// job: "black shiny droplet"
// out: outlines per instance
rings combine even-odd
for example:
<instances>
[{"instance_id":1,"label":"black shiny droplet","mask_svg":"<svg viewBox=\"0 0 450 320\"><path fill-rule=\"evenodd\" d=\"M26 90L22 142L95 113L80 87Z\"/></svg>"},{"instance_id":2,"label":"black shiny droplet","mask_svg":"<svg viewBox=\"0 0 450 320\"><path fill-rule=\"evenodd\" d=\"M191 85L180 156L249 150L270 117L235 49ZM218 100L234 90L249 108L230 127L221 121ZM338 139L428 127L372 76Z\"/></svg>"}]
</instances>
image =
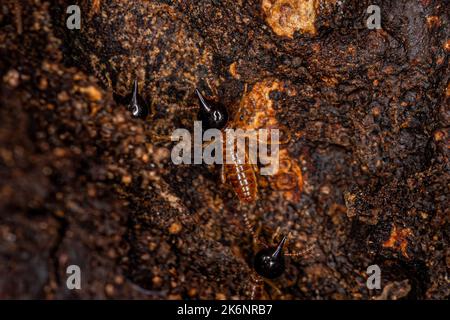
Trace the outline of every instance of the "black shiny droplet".
<instances>
[{"instance_id":1,"label":"black shiny droplet","mask_svg":"<svg viewBox=\"0 0 450 320\"><path fill-rule=\"evenodd\" d=\"M275 247L266 248L261 250L255 255L254 260L254 268L257 273L263 277L270 279L276 278L282 275L285 270L285 261L284 256L282 250L287 237L283 237L279 244Z\"/></svg>"},{"instance_id":2,"label":"black shiny droplet","mask_svg":"<svg viewBox=\"0 0 450 320\"><path fill-rule=\"evenodd\" d=\"M198 119L202 121L203 130L211 129L212 128L219 129L223 129L226 125L228 121L228 113L226 108L221 104L206 100L198 89L196 89L196 93L198 97L200 104L200 109L198 115Z\"/></svg>"},{"instance_id":3,"label":"black shiny droplet","mask_svg":"<svg viewBox=\"0 0 450 320\"><path fill-rule=\"evenodd\" d=\"M129 104L128 103L128 108L131 112L133 116L133 117L137 118L144 119L146 118L149 112L149 109L143 98L139 95L138 88L138 84L137 80L134 80L133 85L132 92Z\"/></svg>"}]
</instances>

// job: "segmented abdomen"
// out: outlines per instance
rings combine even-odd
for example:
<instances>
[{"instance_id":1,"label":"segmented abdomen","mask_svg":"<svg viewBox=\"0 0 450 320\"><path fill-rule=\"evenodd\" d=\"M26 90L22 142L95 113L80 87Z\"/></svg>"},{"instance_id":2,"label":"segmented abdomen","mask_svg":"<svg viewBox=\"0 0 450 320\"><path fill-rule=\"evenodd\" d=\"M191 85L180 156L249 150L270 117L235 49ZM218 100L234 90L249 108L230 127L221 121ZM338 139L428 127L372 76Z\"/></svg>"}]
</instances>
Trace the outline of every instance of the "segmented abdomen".
<instances>
[{"instance_id":1,"label":"segmented abdomen","mask_svg":"<svg viewBox=\"0 0 450 320\"><path fill-rule=\"evenodd\" d=\"M248 163L248 158L246 154L245 163L239 163L235 155L231 158L233 159L232 163L224 165L224 172L226 179L233 189L241 202L249 203L254 202L257 198L257 182L255 172L252 164Z\"/></svg>"}]
</instances>

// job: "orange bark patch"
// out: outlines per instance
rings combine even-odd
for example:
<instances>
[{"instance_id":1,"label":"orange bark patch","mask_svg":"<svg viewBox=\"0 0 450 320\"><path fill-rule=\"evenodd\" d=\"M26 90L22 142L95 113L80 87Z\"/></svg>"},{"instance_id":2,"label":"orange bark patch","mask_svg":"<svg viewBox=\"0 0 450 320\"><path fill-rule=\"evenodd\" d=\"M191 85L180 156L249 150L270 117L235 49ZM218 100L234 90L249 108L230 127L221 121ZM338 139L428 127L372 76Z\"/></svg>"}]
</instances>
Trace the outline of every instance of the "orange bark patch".
<instances>
[{"instance_id":1,"label":"orange bark patch","mask_svg":"<svg viewBox=\"0 0 450 320\"><path fill-rule=\"evenodd\" d=\"M429 29L430 28L436 28L441 26L441 21L439 17L437 16L428 16L426 19L426 21Z\"/></svg>"},{"instance_id":2,"label":"orange bark patch","mask_svg":"<svg viewBox=\"0 0 450 320\"><path fill-rule=\"evenodd\" d=\"M444 45L444 48L447 52L450 51L450 40L447 40Z\"/></svg>"},{"instance_id":3,"label":"orange bark patch","mask_svg":"<svg viewBox=\"0 0 450 320\"><path fill-rule=\"evenodd\" d=\"M387 241L383 243L383 247L386 248L391 248L395 250L400 250L400 251L404 257L409 258L408 254L407 253L407 248L408 242L407 238L413 234L410 228L399 229L394 225L392 229L390 237Z\"/></svg>"},{"instance_id":4,"label":"orange bark patch","mask_svg":"<svg viewBox=\"0 0 450 320\"><path fill-rule=\"evenodd\" d=\"M300 31L303 33L308 33L314 35L316 34L315 22L317 13L316 12L318 5L318 0L262 0L262 8L266 17L266 21L272 29L277 35L292 38L295 31Z\"/></svg>"},{"instance_id":5,"label":"orange bark patch","mask_svg":"<svg viewBox=\"0 0 450 320\"><path fill-rule=\"evenodd\" d=\"M93 86L90 86L86 87L79 87L77 88L79 92L85 95L89 100L94 101L100 101L102 98L102 94L100 90Z\"/></svg>"},{"instance_id":6,"label":"orange bark patch","mask_svg":"<svg viewBox=\"0 0 450 320\"><path fill-rule=\"evenodd\" d=\"M176 234L180 232L182 229L182 228L181 224L180 224L176 222L175 222L171 224L169 228L169 232L172 234Z\"/></svg>"},{"instance_id":7,"label":"orange bark patch","mask_svg":"<svg viewBox=\"0 0 450 320\"><path fill-rule=\"evenodd\" d=\"M229 71L232 76L236 79L240 79L240 75L237 72L237 64L238 63L234 62L229 66Z\"/></svg>"},{"instance_id":8,"label":"orange bark patch","mask_svg":"<svg viewBox=\"0 0 450 320\"><path fill-rule=\"evenodd\" d=\"M295 202L299 200L303 186L303 181L302 172L297 160L291 157L285 145L289 141L290 137L289 130L281 125L276 118L276 111L273 106L273 102L270 97L270 93L274 91L285 91L283 84L276 80L269 79L255 84L250 92L245 93L240 103L240 112L244 118L235 122L236 126L244 130L273 129L280 129L279 162L279 170L272 175L267 177L273 189L280 191L286 200ZM271 139L269 135L268 139L270 144Z\"/></svg>"},{"instance_id":9,"label":"orange bark patch","mask_svg":"<svg viewBox=\"0 0 450 320\"><path fill-rule=\"evenodd\" d=\"M99 13L100 9L101 0L94 0L92 1L91 10L91 14L95 14Z\"/></svg>"}]
</instances>

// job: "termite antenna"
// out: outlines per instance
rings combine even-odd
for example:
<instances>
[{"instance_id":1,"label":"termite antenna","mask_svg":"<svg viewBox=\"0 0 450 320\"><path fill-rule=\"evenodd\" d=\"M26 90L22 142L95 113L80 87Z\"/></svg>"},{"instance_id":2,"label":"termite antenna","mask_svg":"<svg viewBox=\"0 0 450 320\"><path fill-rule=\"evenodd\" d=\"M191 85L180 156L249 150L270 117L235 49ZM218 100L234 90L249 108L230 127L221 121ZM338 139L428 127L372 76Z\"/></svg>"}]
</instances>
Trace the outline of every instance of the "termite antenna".
<instances>
[{"instance_id":1,"label":"termite antenna","mask_svg":"<svg viewBox=\"0 0 450 320\"><path fill-rule=\"evenodd\" d=\"M312 244L305 249L299 252L289 253L285 253L285 256L293 257L294 258L296 257L309 255L310 252L315 248L315 244Z\"/></svg>"},{"instance_id":2,"label":"termite antenna","mask_svg":"<svg viewBox=\"0 0 450 320\"><path fill-rule=\"evenodd\" d=\"M244 211L243 216L245 226L250 233L253 239L253 241L257 241L257 236L255 232L254 228L247 214Z\"/></svg>"}]
</instances>

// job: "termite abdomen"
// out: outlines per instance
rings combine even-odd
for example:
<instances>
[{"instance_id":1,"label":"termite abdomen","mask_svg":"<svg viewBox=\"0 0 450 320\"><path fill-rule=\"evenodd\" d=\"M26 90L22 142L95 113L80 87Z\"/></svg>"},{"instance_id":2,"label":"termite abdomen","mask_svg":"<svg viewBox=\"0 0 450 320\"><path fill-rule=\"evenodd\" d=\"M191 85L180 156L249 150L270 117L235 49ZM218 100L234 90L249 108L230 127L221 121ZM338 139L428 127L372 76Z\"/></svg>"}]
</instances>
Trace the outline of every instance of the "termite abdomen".
<instances>
[{"instance_id":1,"label":"termite abdomen","mask_svg":"<svg viewBox=\"0 0 450 320\"><path fill-rule=\"evenodd\" d=\"M238 152L228 145L225 138L223 141L223 159L230 162L225 162L223 169L224 178L226 179L231 186L241 202L248 203L253 203L258 198L257 193L258 193L257 178L254 169L254 165L250 163L248 155L245 151L244 155L244 159L240 159ZM227 157L227 152L231 152L231 157Z\"/></svg>"},{"instance_id":2,"label":"termite abdomen","mask_svg":"<svg viewBox=\"0 0 450 320\"><path fill-rule=\"evenodd\" d=\"M252 165L247 163L243 164L239 164L226 164L224 169L226 177L236 194L241 202L250 203L254 202L257 198L257 187L256 176L253 169Z\"/></svg>"}]
</instances>

